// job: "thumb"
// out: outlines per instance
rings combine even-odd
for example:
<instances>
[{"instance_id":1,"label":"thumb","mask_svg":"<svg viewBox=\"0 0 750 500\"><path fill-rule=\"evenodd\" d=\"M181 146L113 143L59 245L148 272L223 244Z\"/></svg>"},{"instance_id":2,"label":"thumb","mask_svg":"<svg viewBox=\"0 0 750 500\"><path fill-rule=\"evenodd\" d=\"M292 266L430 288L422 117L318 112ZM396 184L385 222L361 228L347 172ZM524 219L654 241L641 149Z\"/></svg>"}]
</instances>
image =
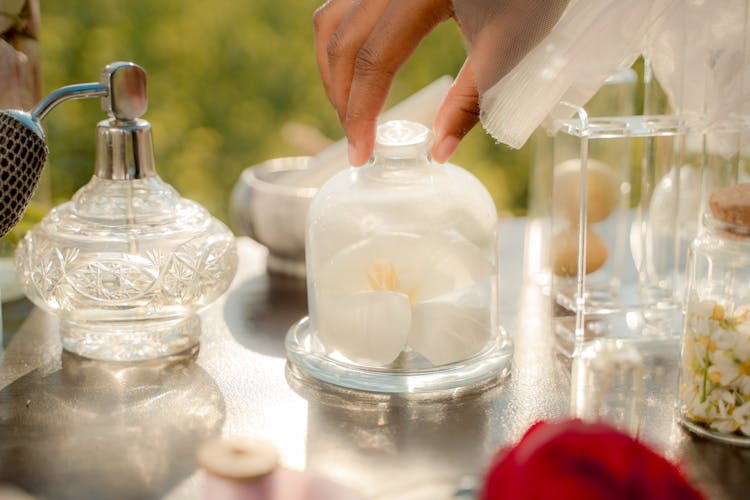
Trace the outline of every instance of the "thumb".
<instances>
[{"instance_id":1,"label":"thumb","mask_svg":"<svg viewBox=\"0 0 750 500\"><path fill-rule=\"evenodd\" d=\"M477 88L471 68L469 56L464 63L454 82L448 92L437 114L434 127L435 133L435 141L431 153L434 160L440 163L447 161L454 152L460 141L474 126L479 120L479 97Z\"/></svg>"}]
</instances>

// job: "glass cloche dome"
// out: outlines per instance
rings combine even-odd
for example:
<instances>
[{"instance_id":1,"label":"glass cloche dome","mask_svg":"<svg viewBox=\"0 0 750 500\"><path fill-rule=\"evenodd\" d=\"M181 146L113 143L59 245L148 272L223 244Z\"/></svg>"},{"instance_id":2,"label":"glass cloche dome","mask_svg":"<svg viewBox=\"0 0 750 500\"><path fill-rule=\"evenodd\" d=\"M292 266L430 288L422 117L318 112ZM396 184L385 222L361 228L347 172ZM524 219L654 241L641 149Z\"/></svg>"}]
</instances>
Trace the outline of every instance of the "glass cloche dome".
<instances>
[{"instance_id":1,"label":"glass cloche dome","mask_svg":"<svg viewBox=\"0 0 750 500\"><path fill-rule=\"evenodd\" d=\"M497 319L497 212L491 197L481 183L467 171L450 164L437 164L428 157L433 133L421 124L405 121L391 121L378 126L374 158L364 167L347 169L327 181L313 201L308 216L306 256L309 316L291 328L287 338L287 353L293 368L324 381L352 388L378 392L422 392L463 387L509 373L512 346Z\"/></svg>"}]
</instances>

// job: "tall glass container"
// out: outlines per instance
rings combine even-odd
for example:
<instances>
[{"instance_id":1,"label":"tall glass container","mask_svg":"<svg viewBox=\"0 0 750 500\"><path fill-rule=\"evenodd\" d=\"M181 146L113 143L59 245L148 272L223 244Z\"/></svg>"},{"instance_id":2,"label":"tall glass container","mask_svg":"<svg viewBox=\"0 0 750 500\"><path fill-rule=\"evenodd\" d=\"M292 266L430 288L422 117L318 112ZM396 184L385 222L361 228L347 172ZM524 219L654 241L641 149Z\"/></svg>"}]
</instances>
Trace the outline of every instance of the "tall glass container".
<instances>
[{"instance_id":1,"label":"tall glass container","mask_svg":"<svg viewBox=\"0 0 750 500\"><path fill-rule=\"evenodd\" d=\"M340 172L325 184L310 207L306 242L309 318L292 328L287 339L288 356L294 366L319 379L353 388L383 392L408 392L438 390L468 385L509 370L511 347L497 317L497 211L488 192L475 177L455 165L433 163L428 154L433 134L425 127L414 122L392 121L378 127L375 154L369 165Z\"/></svg>"}]
</instances>

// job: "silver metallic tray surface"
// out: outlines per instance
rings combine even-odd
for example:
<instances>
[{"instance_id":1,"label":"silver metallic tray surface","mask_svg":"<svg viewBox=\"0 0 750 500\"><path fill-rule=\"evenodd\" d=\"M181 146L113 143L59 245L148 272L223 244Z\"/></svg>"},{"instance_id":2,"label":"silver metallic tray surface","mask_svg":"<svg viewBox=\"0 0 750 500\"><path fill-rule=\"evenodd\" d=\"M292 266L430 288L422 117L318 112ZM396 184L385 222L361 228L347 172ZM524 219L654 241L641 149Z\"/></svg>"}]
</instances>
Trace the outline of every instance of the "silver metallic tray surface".
<instances>
[{"instance_id":1,"label":"silver metallic tray surface","mask_svg":"<svg viewBox=\"0 0 750 500\"><path fill-rule=\"evenodd\" d=\"M462 476L480 474L498 448L516 442L534 421L564 417L569 409L570 360L556 350L550 300L523 279L526 219L503 220L500 230L501 322L514 339L513 374L501 384L430 396L388 396L338 389L301 378L287 368L283 341L289 327L306 314L305 282L266 274L266 249L248 238L238 238L240 269L229 291L202 313L203 332L199 351L193 357L136 364L94 362L61 352L55 319L22 300L4 304L5 332L0 351L0 480L44 498L145 498L202 499L204 478L194 459L199 445L213 437L247 436L271 441L280 451L284 467L311 471L377 499L450 498ZM690 478L712 498L744 498L750 487L750 450L731 448L691 436L676 422L674 411L679 345L661 346L644 356L646 387L640 437L671 459L684 464Z\"/></svg>"}]
</instances>

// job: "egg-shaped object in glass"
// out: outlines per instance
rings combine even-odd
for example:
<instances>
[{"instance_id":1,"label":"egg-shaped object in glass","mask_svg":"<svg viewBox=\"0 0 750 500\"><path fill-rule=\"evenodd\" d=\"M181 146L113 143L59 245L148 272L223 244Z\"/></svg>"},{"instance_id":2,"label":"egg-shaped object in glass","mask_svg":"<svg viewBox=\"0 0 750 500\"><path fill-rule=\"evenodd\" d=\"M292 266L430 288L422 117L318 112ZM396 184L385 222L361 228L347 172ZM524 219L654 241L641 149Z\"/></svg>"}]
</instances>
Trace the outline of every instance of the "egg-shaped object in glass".
<instances>
[{"instance_id":1,"label":"egg-shaped object in glass","mask_svg":"<svg viewBox=\"0 0 750 500\"><path fill-rule=\"evenodd\" d=\"M508 374L512 347L497 318L497 212L491 197L481 183L466 170L450 164L436 164L428 155L432 134L428 127L408 121L390 121L378 127L374 157L366 166L345 170L328 181L313 200L308 217L306 256L309 316L291 328L287 338L287 351L293 367L324 381L349 387L380 392L420 392L460 387Z\"/></svg>"}]
</instances>

